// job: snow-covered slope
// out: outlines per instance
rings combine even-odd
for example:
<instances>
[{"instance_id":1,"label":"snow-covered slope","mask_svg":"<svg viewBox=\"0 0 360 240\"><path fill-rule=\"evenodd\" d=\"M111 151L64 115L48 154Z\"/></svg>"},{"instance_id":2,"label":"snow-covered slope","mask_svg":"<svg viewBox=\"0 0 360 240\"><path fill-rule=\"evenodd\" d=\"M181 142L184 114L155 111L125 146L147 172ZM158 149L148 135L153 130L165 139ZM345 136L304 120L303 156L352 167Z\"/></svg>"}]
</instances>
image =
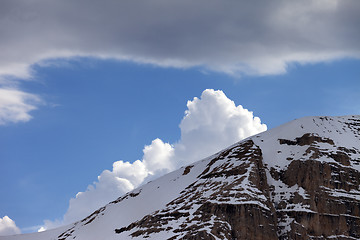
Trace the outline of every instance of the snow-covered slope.
<instances>
[{"instance_id":1,"label":"snow-covered slope","mask_svg":"<svg viewBox=\"0 0 360 240\"><path fill-rule=\"evenodd\" d=\"M308 117L296 120L276 128L241 141L214 155L166 175L135 190L101 208L83 220L68 226L46 232L2 237L1 240L53 240L130 239L299 239L360 239L360 116L345 116L343 117Z\"/></svg>"}]
</instances>

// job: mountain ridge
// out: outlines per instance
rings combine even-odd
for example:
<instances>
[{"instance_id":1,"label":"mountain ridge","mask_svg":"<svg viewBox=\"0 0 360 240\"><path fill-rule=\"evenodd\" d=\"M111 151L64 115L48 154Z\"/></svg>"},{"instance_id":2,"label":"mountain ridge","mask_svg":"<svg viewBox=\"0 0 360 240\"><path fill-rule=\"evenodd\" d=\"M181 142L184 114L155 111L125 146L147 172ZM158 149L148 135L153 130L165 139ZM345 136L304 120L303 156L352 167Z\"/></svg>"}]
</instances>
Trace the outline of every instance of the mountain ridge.
<instances>
[{"instance_id":1,"label":"mountain ridge","mask_svg":"<svg viewBox=\"0 0 360 240\"><path fill-rule=\"evenodd\" d=\"M101 208L83 220L67 226L45 232L13 236L0 237L3 240L30 240L109 239L286 239L360 239L360 233L360 115L355 115L336 117L304 117L245 139L209 157L179 169L144 185L130 192Z\"/></svg>"}]
</instances>

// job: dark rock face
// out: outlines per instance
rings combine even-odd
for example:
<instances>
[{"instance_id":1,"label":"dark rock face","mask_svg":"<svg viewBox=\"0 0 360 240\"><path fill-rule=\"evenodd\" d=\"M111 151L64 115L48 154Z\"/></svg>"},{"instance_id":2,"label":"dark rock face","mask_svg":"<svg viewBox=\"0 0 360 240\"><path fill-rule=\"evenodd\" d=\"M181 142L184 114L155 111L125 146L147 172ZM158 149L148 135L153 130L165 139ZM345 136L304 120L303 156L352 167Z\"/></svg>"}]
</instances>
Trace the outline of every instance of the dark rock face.
<instances>
[{"instance_id":1,"label":"dark rock face","mask_svg":"<svg viewBox=\"0 0 360 240\"><path fill-rule=\"evenodd\" d=\"M341 235L351 237L356 239L360 239L360 195L351 195L351 189L358 189L360 181L360 172L335 164L323 163L311 160L307 161L293 161L287 170L280 174L280 178L286 185L293 186L296 184L304 189L308 195L307 199L298 196L293 198L290 202L283 202L278 205L277 214L279 219L284 219L288 217L295 219L294 223L298 224L296 228L291 227L289 232L280 237L280 239L303 239L304 235L316 239L324 239L330 236L337 235ZM307 212L292 210L294 211L282 211L289 204L300 204L309 206L309 211ZM348 197L332 195L335 189L339 192L348 194Z\"/></svg>"},{"instance_id":2,"label":"dark rock face","mask_svg":"<svg viewBox=\"0 0 360 240\"><path fill-rule=\"evenodd\" d=\"M333 140L327 138L323 138L310 133L307 133L302 136L295 139L295 141L286 139L279 139L280 144L295 145L302 146L306 145L310 145L316 142L319 143L328 143L332 145L334 145L334 144Z\"/></svg>"},{"instance_id":3,"label":"dark rock face","mask_svg":"<svg viewBox=\"0 0 360 240\"><path fill-rule=\"evenodd\" d=\"M198 176L198 180L189 186L183 191L182 195L168 204L166 209L156 212L155 214L146 216L138 222L132 224L125 228L115 230L118 234L127 230L132 237L141 237L145 238L155 232L172 231L175 239L277 239L277 227L276 212L270 200L269 186L267 184L266 173L262 162L261 151L251 140L228 150L209 162L205 170ZM247 201L247 204L233 204L229 203L229 199L237 199L240 201ZM211 232L205 231L201 231L204 228L211 228ZM178 228L173 226L177 223L181 223ZM239 159L234 164L233 157ZM195 205L197 209L191 212Z\"/></svg>"}]
</instances>

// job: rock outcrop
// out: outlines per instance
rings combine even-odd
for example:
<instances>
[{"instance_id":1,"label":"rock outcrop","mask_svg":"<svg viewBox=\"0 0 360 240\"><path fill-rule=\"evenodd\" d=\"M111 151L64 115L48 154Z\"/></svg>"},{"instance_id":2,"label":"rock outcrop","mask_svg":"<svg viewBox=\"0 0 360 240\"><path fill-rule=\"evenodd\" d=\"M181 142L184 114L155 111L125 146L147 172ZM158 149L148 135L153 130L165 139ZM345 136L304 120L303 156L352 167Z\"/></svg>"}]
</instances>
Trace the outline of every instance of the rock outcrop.
<instances>
[{"instance_id":1,"label":"rock outcrop","mask_svg":"<svg viewBox=\"0 0 360 240\"><path fill-rule=\"evenodd\" d=\"M197 180L186 188L179 197L168 203L165 208L148 215L124 228L115 230L120 234L127 234L132 237L147 238L163 232L173 233L172 239L331 239L360 239L360 174L359 169L360 157L359 146L360 122L359 118L352 118L343 120L328 118L314 118L313 122L319 131L309 132L301 125L301 135L290 138L273 138L263 140L261 134L227 149L208 161L205 170L197 176ZM342 144L341 137L331 138L333 132L339 135L350 133L356 141L351 144ZM272 159L261 151L263 145L266 149L268 141L273 141L272 145L278 147L267 150L282 156ZM327 126L328 124L337 126L332 129Z\"/></svg>"}]
</instances>

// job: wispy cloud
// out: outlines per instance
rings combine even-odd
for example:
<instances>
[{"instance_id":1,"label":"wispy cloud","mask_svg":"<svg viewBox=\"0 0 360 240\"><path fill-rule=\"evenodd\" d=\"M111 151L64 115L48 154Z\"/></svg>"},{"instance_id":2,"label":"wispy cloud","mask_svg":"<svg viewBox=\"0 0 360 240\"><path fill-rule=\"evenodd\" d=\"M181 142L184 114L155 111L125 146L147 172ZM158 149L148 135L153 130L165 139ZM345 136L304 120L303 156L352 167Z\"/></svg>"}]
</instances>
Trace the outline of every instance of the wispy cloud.
<instances>
[{"instance_id":1,"label":"wispy cloud","mask_svg":"<svg viewBox=\"0 0 360 240\"><path fill-rule=\"evenodd\" d=\"M30 114L31 111L36 109L37 105L41 103L41 99L38 96L15 89L11 88L0 88L0 125L4 125L10 123L24 122L28 121L32 118Z\"/></svg>"}]
</instances>

